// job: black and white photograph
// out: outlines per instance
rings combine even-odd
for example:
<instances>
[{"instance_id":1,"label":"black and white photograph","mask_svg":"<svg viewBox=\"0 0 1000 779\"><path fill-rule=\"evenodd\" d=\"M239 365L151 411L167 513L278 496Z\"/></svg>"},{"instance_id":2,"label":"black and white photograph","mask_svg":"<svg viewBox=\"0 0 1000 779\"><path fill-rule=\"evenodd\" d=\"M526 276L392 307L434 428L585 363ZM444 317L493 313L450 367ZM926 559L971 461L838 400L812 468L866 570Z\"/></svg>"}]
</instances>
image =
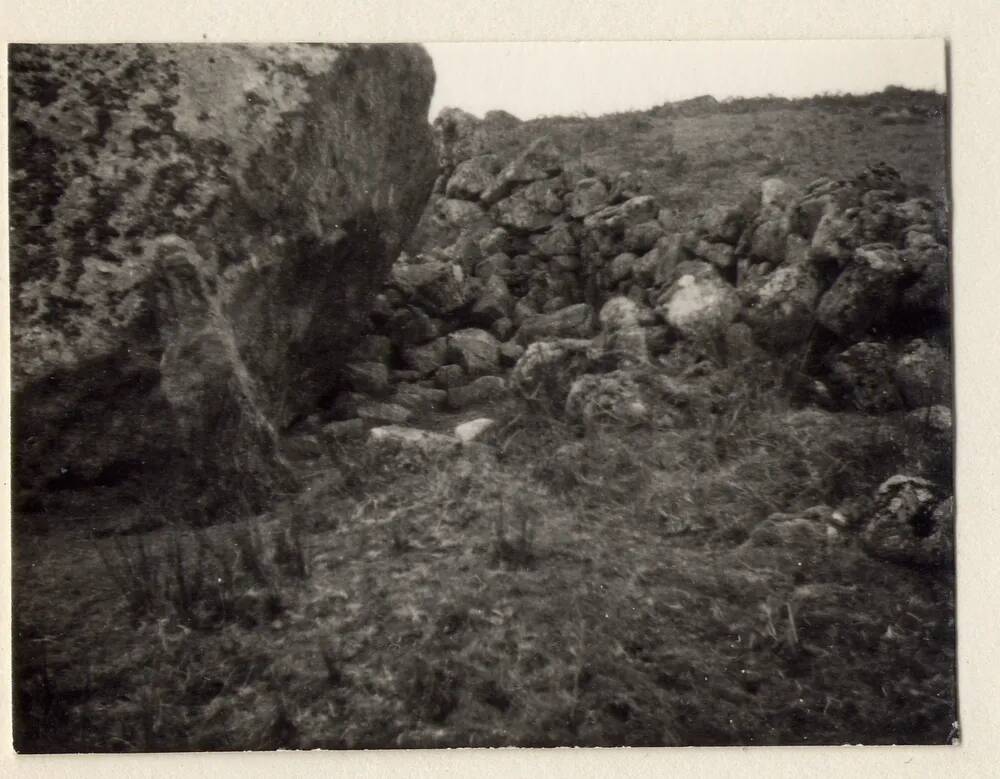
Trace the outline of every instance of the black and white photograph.
<instances>
[{"instance_id":1,"label":"black and white photograph","mask_svg":"<svg viewBox=\"0 0 1000 779\"><path fill-rule=\"evenodd\" d=\"M960 744L955 533L966 517L956 500L949 52L942 38L507 43L235 42L12 43L7 46L13 739L19 754L540 747L728 747Z\"/></svg>"}]
</instances>

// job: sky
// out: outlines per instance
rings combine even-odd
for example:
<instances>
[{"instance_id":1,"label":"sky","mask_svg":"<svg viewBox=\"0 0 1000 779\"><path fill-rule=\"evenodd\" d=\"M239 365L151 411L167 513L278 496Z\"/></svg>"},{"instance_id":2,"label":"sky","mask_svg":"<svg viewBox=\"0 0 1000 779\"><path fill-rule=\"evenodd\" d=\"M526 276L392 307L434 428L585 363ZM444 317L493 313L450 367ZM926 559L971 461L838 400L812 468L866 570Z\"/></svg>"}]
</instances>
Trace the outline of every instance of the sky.
<instances>
[{"instance_id":1,"label":"sky","mask_svg":"<svg viewBox=\"0 0 1000 779\"><path fill-rule=\"evenodd\" d=\"M610 112L645 109L669 101L710 94L717 98L774 95L798 98L826 92L876 92L890 84L945 91L944 43L939 39L890 40L734 41L499 43L425 43L434 62L438 80L429 115L432 120L443 107L457 106L478 116L492 109L504 109L524 120L544 115L586 114L594 116Z\"/></svg>"}]
</instances>

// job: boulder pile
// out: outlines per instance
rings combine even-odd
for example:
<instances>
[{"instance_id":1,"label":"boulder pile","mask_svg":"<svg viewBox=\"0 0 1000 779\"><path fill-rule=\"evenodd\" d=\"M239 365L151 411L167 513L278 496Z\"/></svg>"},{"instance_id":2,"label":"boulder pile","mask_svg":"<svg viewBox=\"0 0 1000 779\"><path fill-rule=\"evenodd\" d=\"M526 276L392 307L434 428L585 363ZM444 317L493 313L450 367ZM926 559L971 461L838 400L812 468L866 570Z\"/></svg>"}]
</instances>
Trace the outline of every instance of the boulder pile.
<instances>
[{"instance_id":1,"label":"boulder pile","mask_svg":"<svg viewBox=\"0 0 1000 779\"><path fill-rule=\"evenodd\" d=\"M678 225L671 207L642 192L643 173L611 176L565 156L549 137L537 138L504 164L488 150L489 124L463 112L445 112L436 125L442 172L424 218L435 238L418 253L401 255L371 314L370 329L354 353L347 386L334 405L338 416L351 416L362 395L375 390L407 408L435 406L457 410L504 396L507 372L516 367L509 387L523 390L525 378L544 364L578 361L588 339L611 339L599 351L633 350L640 360L655 359L682 342L722 360L767 353L800 366L804 398L831 407L873 412L924 408L949 402L950 380L948 227L944 217L927 199L909 198L896 170L879 163L846 180L819 179L800 192L780 179L766 179L739 204L713 206L686 226ZM601 323L598 313L612 298L630 301L626 324ZM611 358L605 373L620 366Z\"/></svg>"}]
</instances>

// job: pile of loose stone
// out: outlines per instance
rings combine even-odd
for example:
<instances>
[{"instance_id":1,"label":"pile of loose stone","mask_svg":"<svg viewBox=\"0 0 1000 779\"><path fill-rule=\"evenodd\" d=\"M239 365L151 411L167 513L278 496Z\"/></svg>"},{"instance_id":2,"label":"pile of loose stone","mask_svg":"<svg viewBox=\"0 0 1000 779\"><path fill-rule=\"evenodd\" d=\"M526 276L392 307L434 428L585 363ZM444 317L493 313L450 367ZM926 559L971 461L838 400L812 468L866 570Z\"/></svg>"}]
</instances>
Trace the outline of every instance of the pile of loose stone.
<instances>
[{"instance_id":1,"label":"pile of loose stone","mask_svg":"<svg viewBox=\"0 0 1000 779\"><path fill-rule=\"evenodd\" d=\"M532 343L592 339L601 328L597 313L610 298L627 296L650 359L666 353L678 342L738 356L802 354L814 378L807 388L807 400L829 407L877 412L938 406L937 416L945 415L950 383L947 224L928 200L907 198L898 173L881 163L848 180L819 179L799 193L781 179L767 179L740 204L714 206L680 230L671 209L641 191L642 175L621 174L613 179L577 161L566 161L553 143L543 136L504 166L490 153L455 162L429 207L440 243L413 257L402 255L372 308L370 332L361 339L346 368L344 388L329 408L330 419L402 424L433 408L460 411L500 399L511 389L509 375Z\"/></svg>"}]
</instances>

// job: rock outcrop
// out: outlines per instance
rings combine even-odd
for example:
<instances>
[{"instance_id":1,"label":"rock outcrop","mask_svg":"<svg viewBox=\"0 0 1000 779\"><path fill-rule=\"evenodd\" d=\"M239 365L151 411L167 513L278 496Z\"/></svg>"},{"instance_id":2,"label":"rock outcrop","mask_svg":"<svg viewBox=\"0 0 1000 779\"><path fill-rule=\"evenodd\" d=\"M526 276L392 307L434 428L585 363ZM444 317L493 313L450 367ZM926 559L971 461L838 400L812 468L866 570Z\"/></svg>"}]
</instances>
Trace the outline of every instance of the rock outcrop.
<instances>
[{"instance_id":1,"label":"rock outcrop","mask_svg":"<svg viewBox=\"0 0 1000 779\"><path fill-rule=\"evenodd\" d=\"M16 475L20 488L116 483L133 471L162 471L165 461L188 461L207 484L248 495L266 493L282 469L274 451L274 431L317 402L348 354L397 255L424 208L435 174L432 134L425 118L434 81L430 58L416 45L257 45L14 46L10 53L11 113L11 280Z\"/></svg>"}]
</instances>

